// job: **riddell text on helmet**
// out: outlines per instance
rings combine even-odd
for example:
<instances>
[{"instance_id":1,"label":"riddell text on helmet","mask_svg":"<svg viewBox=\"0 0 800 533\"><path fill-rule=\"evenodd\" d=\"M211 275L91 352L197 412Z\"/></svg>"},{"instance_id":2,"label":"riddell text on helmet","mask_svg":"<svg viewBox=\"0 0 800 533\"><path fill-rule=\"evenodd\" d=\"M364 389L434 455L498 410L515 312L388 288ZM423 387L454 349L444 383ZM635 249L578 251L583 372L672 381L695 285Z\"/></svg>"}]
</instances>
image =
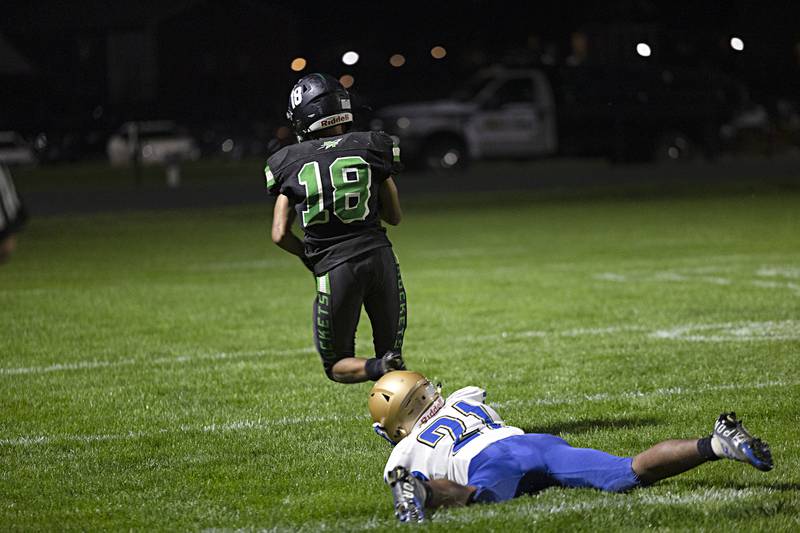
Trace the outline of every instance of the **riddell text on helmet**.
<instances>
[{"instance_id":1,"label":"riddell text on helmet","mask_svg":"<svg viewBox=\"0 0 800 533\"><path fill-rule=\"evenodd\" d=\"M320 121L320 128L324 128L332 126L349 120L345 114L340 114Z\"/></svg>"}]
</instances>

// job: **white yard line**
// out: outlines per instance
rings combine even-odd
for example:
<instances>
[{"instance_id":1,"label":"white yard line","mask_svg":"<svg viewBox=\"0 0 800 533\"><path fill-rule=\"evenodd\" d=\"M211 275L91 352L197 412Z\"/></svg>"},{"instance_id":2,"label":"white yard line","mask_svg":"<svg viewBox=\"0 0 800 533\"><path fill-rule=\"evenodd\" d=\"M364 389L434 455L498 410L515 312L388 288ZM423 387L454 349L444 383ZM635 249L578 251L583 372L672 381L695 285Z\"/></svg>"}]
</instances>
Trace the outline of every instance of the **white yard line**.
<instances>
[{"instance_id":1,"label":"white yard line","mask_svg":"<svg viewBox=\"0 0 800 533\"><path fill-rule=\"evenodd\" d=\"M578 328L560 331L531 330L511 332L504 331L492 334L473 336L464 336L451 338L450 341L461 341L470 342L492 340L515 339L557 337L600 336L631 331L647 331L653 329L644 326L632 325L621 325L596 328Z\"/></svg>"},{"instance_id":2,"label":"white yard line","mask_svg":"<svg viewBox=\"0 0 800 533\"><path fill-rule=\"evenodd\" d=\"M335 414L334 415L287 417L272 419L243 420L220 423L214 422L195 426L189 425L182 425L172 428L166 428L150 431L134 431L112 434L71 434L28 436L0 439L0 446L27 446L60 442L70 442L87 443L109 441L132 440L151 437L164 434L189 433L220 433L242 431L253 431L266 430L279 426L359 420L366 420L369 416L346 416Z\"/></svg>"},{"instance_id":3,"label":"white yard line","mask_svg":"<svg viewBox=\"0 0 800 533\"><path fill-rule=\"evenodd\" d=\"M628 276L621 274L610 272L602 272L602 273L593 274L592 278L600 280L618 282L623 283L628 281Z\"/></svg>"},{"instance_id":4,"label":"white yard line","mask_svg":"<svg viewBox=\"0 0 800 533\"><path fill-rule=\"evenodd\" d=\"M796 293L800 294L800 284L789 282L768 281L762 280L752 280L751 283L752 285L763 288L778 289L786 289Z\"/></svg>"},{"instance_id":5,"label":"white yard line","mask_svg":"<svg viewBox=\"0 0 800 533\"><path fill-rule=\"evenodd\" d=\"M8 368L0 368L0 375L38 374L43 373L78 370L134 365L140 362L134 359L122 359L114 361L106 361L102 360L92 361L79 361L72 363L57 363L45 366Z\"/></svg>"},{"instance_id":6,"label":"white yard line","mask_svg":"<svg viewBox=\"0 0 800 533\"><path fill-rule=\"evenodd\" d=\"M800 267L788 266L763 266L757 270L756 275L764 277L780 277L796 279L800 279Z\"/></svg>"},{"instance_id":7,"label":"white yard line","mask_svg":"<svg viewBox=\"0 0 800 533\"><path fill-rule=\"evenodd\" d=\"M241 420L225 422L215 422L199 425L186 425L150 431L132 431L114 434L75 434L19 436L0 439L0 446L28 446L61 442L72 442L87 443L107 441L132 440L164 434L189 433L216 433L246 431L259 431L281 426L363 420L367 421L368 415L349 416L337 414L330 415L287 417L272 419ZM800 386L800 382L775 380L755 383L730 383L710 385L692 388L677 387L656 389L651 391L631 391L615 393L601 393L563 397L557 397L510 400L502 402L490 402L491 406L498 408L517 406L569 405L622 399L637 400L671 396L693 396L704 393L725 390L758 389L790 387Z\"/></svg>"},{"instance_id":8,"label":"white yard line","mask_svg":"<svg viewBox=\"0 0 800 533\"><path fill-rule=\"evenodd\" d=\"M726 507L749 500L763 501L779 492L769 488L753 487L740 489L719 487L700 489L685 493L652 493L648 488L625 494L597 493L591 501L573 501L569 490L563 490L561 501L553 501L553 491L548 491L546 495L518 498L510 505L499 504L474 506L468 513L458 509L449 509L433 514L430 520L430 524L474 524L475 520L518 518L525 519L526 529L532 529L537 522L544 521L556 515L612 510L631 512L643 507L657 506L684 507L712 505L716 507ZM399 524L391 515L391 508L388 504L381 517L374 516L366 520L343 518L305 524L296 527L290 526L267 527L251 526L243 529L248 530L292 533L327 531L363 531L391 529ZM229 530L223 527L203 530L209 532Z\"/></svg>"},{"instance_id":9,"label":"white yard line","mask_svg":"<svg viewBox=\"0 0 800 533\"><path fill-rule=\"evenodd\" d=\"M168 365L207 360L228 360L267 356L286 356L316 352L312 347L297 349L275 350L237 351L206 354L198 354L175 356L167 356L150 359L132 359L79 361L71 363L56 363L49 365L24 367L0 368L0 376L7 375L41 374L66 371L128 366Z\"/></svg>"},{"instance_id":10,"label":"white yard line","mask_svg":"<svg viewBox=\"0 0 800 533\"><path fill-rule=\"evenodd\" d=\"M680 340L698 342L746 342L770 340L800 340L800 321L794 320L786 320L784 321L745 322L733 322L714 324L700 324L686 325L655 331L649 334L650 338L670 340Z\"/></svg>"},{"instance_id":11,"label":"white yard line","mask_svg":"<svg viewBox=\"0 0 800 533\"><path fill-rule=\"evenodd\" d=\"M800 321L786 320L788 321L737 322L714 324L692 324L676 326L666 329L660 329L639 325L621 325L593 328L577 328L559 331L532 330L520 331L504 331L486 335L453 337L450 341L467 342L556 337L602 336L625 332L651 332L647 335L653 339L694 341L699 342L731 342L754 341L800 340ZM286 356L315 353L315 348L308 347L299 349L275 350L237 351L208 354L193 354L178 356L165 356L152 359L140 358L127 358L115 360L92 360L25 367L0 367L0 377L4 376L38 374L130 366L142 366L179 364L199 361L230 360L271 356ZM711 333L697 335L698 331L710 331Z\"/></svg>"},{"instance_id":12,"label":"white yard line","mask_svg":"<svg viewBox=\"0 0 800 533\"><path fill-rule=\"evenodd\" d=\"M632 271L624 274L616 272L600 272L592 274L592 278L596 280L620 283L686 283L724 286L735 285L748 285L768 289L782 289L800 295L800 284L790 281L777 281L754 279L732 279L727 277L708 275L698 275L701 270L680 269L676 270L650 272ZM788 267L778 268L769 268L763 267L754 273L758 276L767 277L800 278L800 269ZM712 272L722 269L708 267L705 271Z\"/></svg>"},{"instance_id":13,"label":"white yard line","mask_svg":"<svg viewBox=\"0 0 800 533\"><path fill-rule=\"evenodd\" d=\"M618 326L614 326L598 328L579 328L563 331L557 335L566 337L587 336L601 336L623 332L645 331L651 329L647 327L638 325L622 325Z\"/></svg>"},{"instance_id":14,"label":"white yard line","mask_svg":"<svg viewBox=\"0 0 800 533\"><path fill-rule=\"evenodd\" d=\"M800 386L800 381L790 381L775 380L755 383L738 383L712 384L693 388L677 387L661 388L649 391L630 391L615 393L604 392L566 397L550 397L534 399L522 399L499 402L490 402L491 406L499 408L514 406L534 406L565 405L618 400L631 400L646 399L670 396L687 396L711 392L727 390L775 388Z\"/></svg>"},{"instance_id":15,"label":"white yard line","mask_svg":"<svg viewBox=\"0 0 800 533\"><path fill-rule=\"evenodd\" d=\"M450 523L469 522L479 518L486 518L515 516L534 521L550 517L555 514L591 512L600 509L632 510L639 506L691 506L712 503L728 505L737 501L752 499L762 499L767 496L775 494L774 490L767 488L747 488L743 489L723 488L709 488L682 494L671 493L663 494L648 493L646 489L629 494L614 495L602 494L592 501L552 503L546 502L539 503L536 497L525 501L531 501L531 505L517 506L479 506L477 511L468 514L449 511L433 518L435 522Z\"/></svg>"}]
</instances>

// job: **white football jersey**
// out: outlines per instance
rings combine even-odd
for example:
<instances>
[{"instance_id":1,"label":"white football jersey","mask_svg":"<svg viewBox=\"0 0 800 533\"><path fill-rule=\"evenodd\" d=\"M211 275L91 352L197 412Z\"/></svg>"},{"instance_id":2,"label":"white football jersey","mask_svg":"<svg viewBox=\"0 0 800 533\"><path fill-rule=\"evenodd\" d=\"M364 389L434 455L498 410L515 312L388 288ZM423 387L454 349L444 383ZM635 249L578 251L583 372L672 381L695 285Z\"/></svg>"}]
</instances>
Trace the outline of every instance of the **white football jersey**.
<instances>
[{"instance_id":1,"label":"white football jersey","mask_svg":"<svg viewBox=\"0 0 800 533\"><path fill-rule=\"evenodd\" d=\"M402 439L395 447L386 465L384 472L384 481L389 471L400 465L412 472L419 472L428 479L447 479L463 485L467 484L469 465L472 458L490 444L504 438L525 433L521 429L504 425L503 421L493 409L483 403L486 394L485 390L472 386L460 389L449 396L440 410L431 415L423 414L408 436Z\"/></svg>"}]
</instances>

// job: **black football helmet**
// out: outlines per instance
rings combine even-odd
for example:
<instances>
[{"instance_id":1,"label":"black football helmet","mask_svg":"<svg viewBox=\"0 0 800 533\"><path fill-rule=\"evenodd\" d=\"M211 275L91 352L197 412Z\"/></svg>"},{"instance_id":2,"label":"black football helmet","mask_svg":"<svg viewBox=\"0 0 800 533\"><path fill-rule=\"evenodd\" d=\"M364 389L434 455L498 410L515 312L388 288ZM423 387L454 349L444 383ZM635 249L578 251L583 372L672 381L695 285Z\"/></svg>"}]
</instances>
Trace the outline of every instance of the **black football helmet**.
<instances>
[{"instance_id":1,"label":"black football helmet","mask_svg":"<svg viewBox=\"0 0 800 533\"><path fill-rule=\"evenodd\" d=\"M353 119L351 107L350 95L338 80L327 74L314 73L305 76L296 83L290 93L289 104L287 112L287 118L291 123L294 131L300 141L307 139L312 132L328 128L335 125L352 123Z\"/></svg>"}]
</instances>

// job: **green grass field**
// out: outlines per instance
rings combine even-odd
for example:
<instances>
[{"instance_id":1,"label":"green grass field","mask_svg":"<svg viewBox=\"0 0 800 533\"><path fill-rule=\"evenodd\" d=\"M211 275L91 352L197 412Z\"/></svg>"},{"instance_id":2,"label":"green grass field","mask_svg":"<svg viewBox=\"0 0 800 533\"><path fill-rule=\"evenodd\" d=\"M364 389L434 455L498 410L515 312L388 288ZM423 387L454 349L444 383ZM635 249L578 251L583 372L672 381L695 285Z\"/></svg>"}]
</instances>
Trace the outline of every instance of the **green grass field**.
<instances>
[{"instance_id":1,"label":"green grass field","mask_svg":"<svg viewBox=\"0 0 800 533\"><path fill-rule=\"evenodd\" d=\"M503 504L439 512L426 531L601 530L674 529L796 531L800 526L800 191L751 194L627 198L538 197L532 193L455 196L445 204L429 199L408 202L404 224L390 231L408 292L409 320L404 353L409 366L443 382L447 392L471 384L482 386L507 423L531 431L557 433L576 445L631 455L662 439L706 435L720 411L735 409L748 427L771 443L777 467L769 474L724 460L628 495L558 488ZM344 386L327 381L312 347L310 319L314 282L300 264L268 242L269 211L259 205L233 208L34 218L22 236L18 254L0 270L0 410L0 530L174 530L235 529L327 531L404 529L393 519L390 493L381 480L389 446L372 434L366 410L367 384ZM364 317L357 342L363 354L370 355L370 326Z\"/></svg>"}]
</instances>

